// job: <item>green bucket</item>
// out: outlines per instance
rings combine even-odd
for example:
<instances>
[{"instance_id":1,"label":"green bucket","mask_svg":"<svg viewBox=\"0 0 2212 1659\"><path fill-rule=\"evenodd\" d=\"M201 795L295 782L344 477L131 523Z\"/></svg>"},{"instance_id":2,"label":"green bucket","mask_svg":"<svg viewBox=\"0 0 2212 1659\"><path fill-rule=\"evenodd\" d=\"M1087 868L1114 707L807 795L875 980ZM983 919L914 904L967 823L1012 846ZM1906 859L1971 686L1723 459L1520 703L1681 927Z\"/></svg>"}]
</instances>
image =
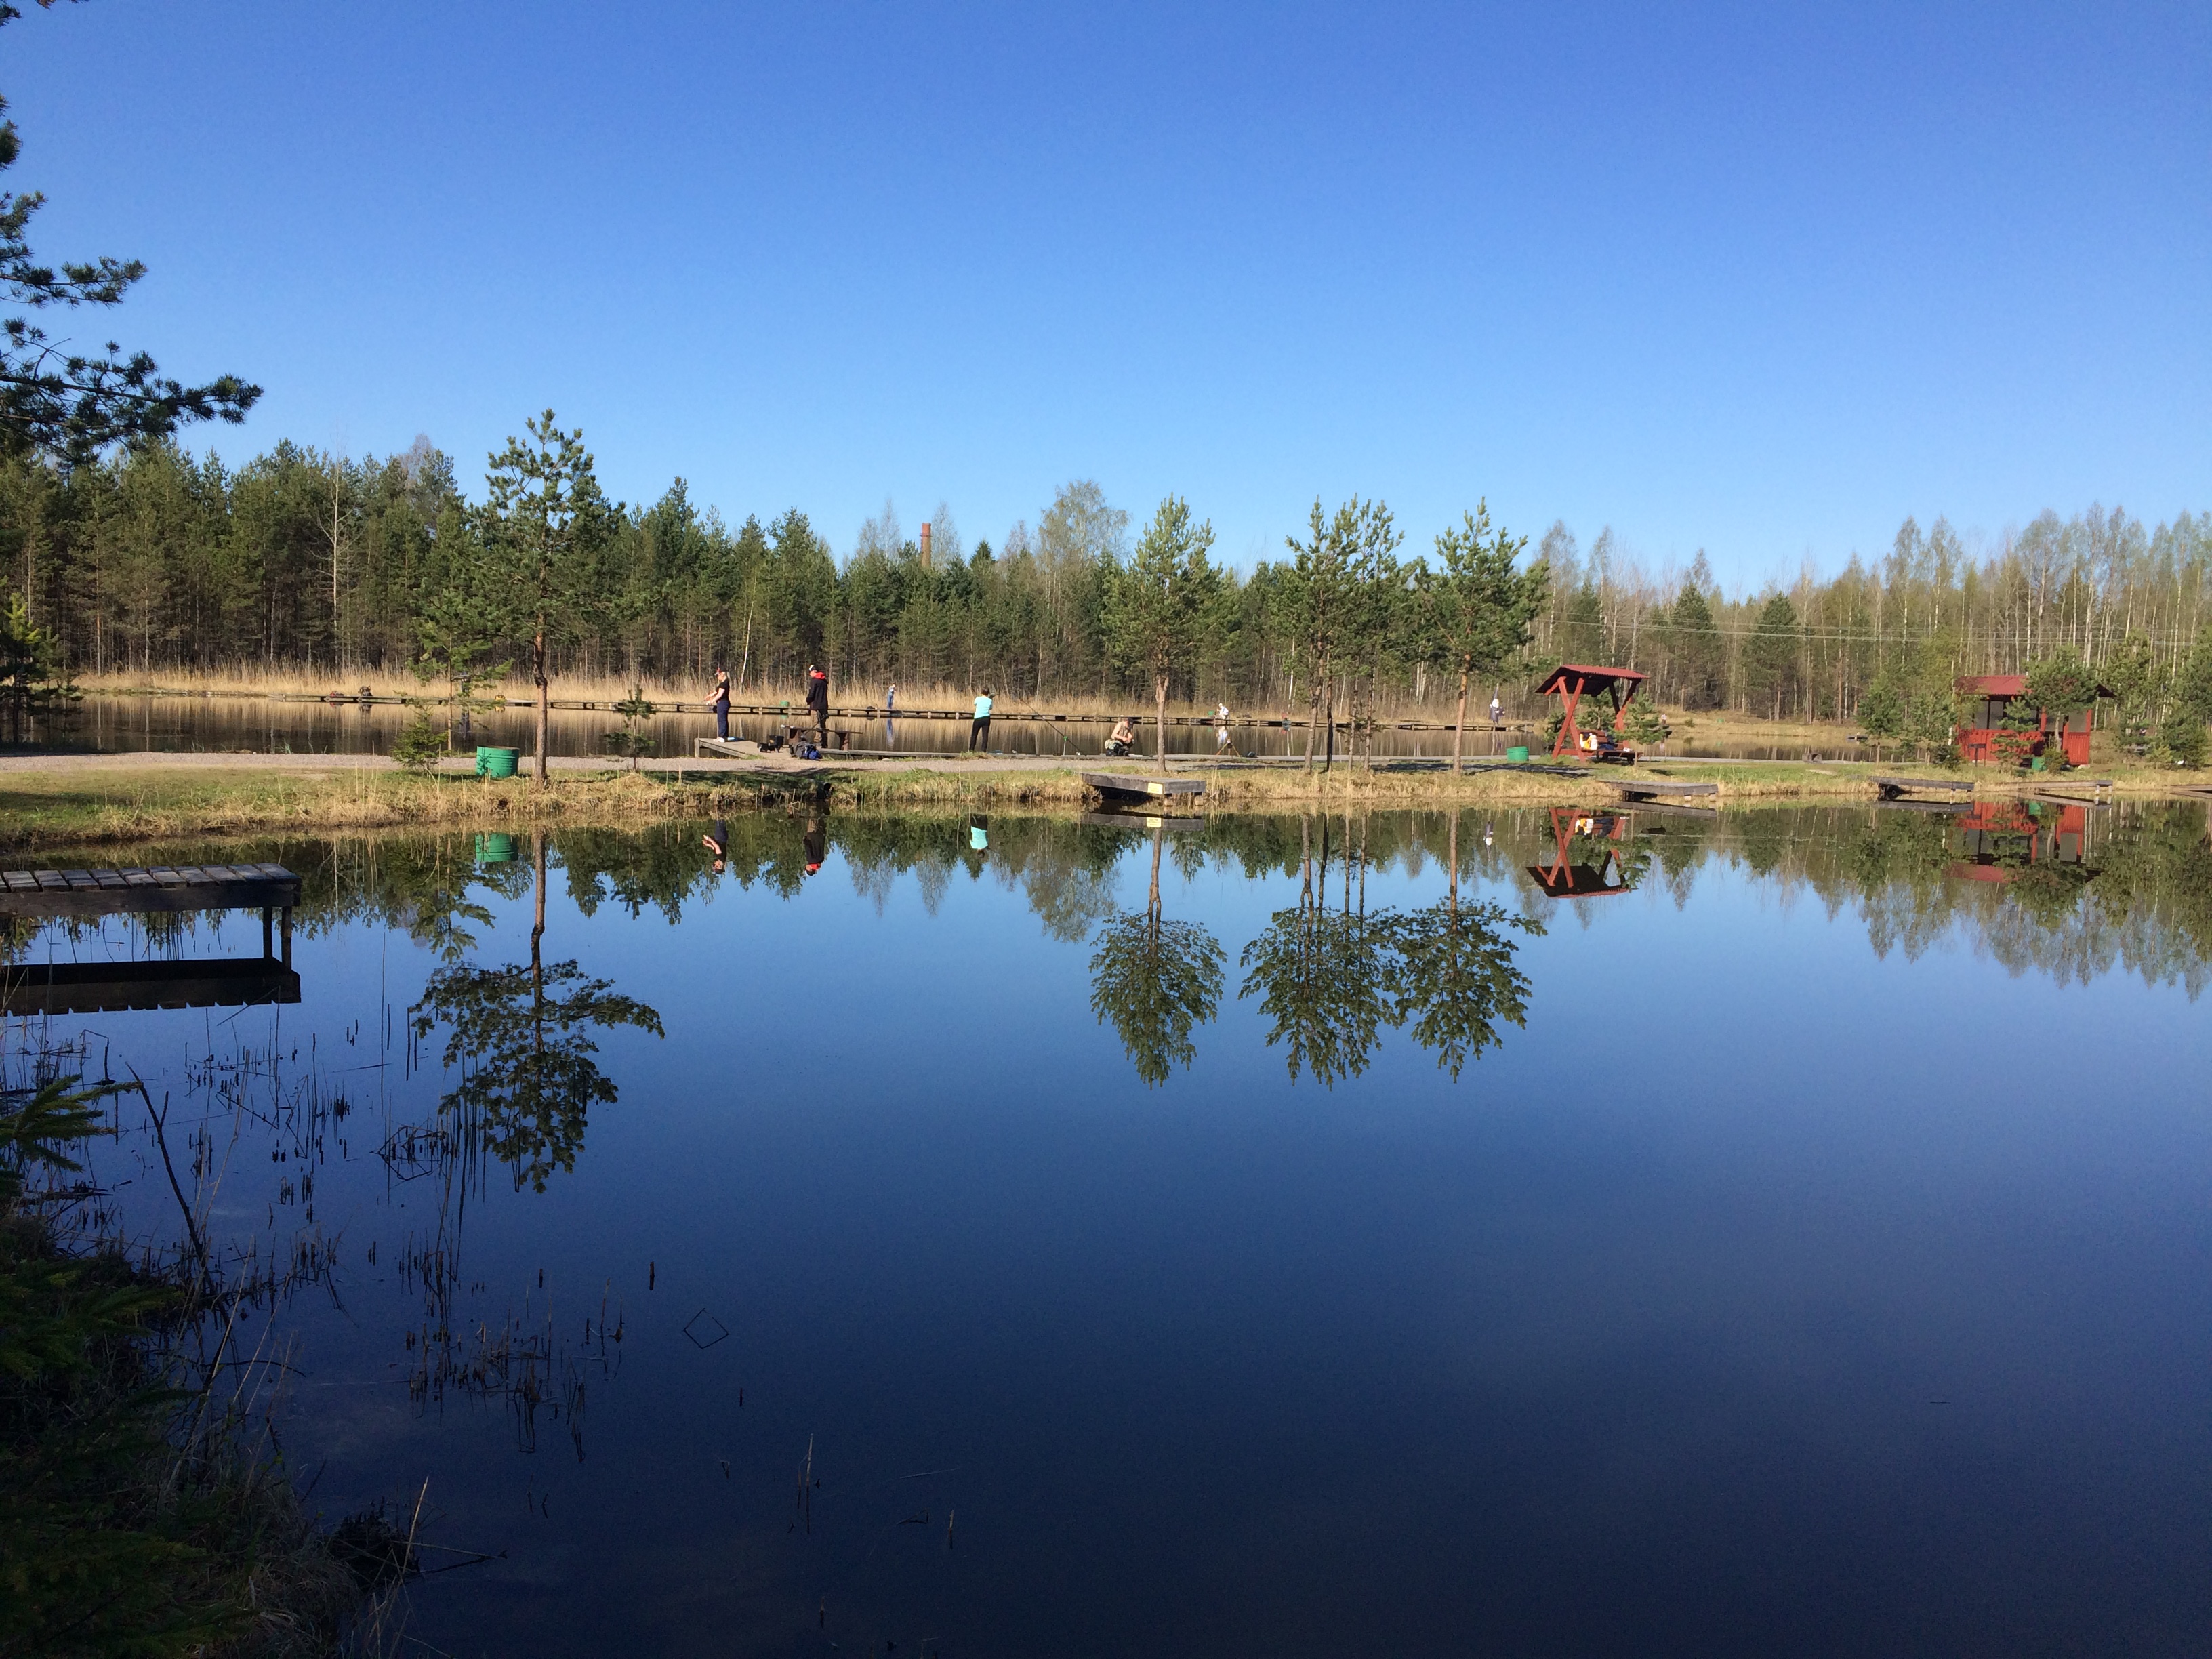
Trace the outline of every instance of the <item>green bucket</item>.
<instances>
[{"instance_id":1,"label":"green bucket","mask_svg":"<svg viewBox=\"0 0 2212 1659\"><path fill-rule=\"evenodd\" d=\"M477 775L489 778L511 778L516 775L520 750L514 748L479 746L477 750Z\"/></svg>"},{"instance_id":2,"label":"green bucket","mask_svg":"<svg viewBox=\"0 0 2212 1659\"><path fill-rule=\"evenodd\" d=\"M2033 772L2041 773L2047 769L2046 763L2044 757L2039 756L2032 758L2029 763L2029 769Z\"/></svg>"},{"instance_id":3,"label":"green bucket","mask_svg":"<svg viewBox=\"0 0 2212 1659\"><path fill-rule=\"evenodd\" d=\"M475 838L476 861L482 865L513 863L517 857L515 839L512 835L502 833L480 833Z\"/></svg>"},{"instance_id":4,"label":"green bucket","mask_svg":"<svg viewBox=\"0 0 2212 1659\"><path fill-rule=\"evenodd\" d=\"M1530 758L1530 750L1525 745L1511 745L1506 750L1506 757L1510 763L1526 763Z\"/></svg>"}]
</instances>

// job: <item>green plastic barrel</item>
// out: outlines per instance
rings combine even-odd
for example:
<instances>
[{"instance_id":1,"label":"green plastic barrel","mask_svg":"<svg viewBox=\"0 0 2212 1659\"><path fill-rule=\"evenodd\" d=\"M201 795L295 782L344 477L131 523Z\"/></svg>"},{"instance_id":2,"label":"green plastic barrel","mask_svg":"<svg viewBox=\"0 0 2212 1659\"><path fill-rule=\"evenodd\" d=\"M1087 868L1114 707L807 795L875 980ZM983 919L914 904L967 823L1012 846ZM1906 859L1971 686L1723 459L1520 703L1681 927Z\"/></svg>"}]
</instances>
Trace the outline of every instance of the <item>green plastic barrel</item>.
<instances>
[{"instance_id":1,"label":"green plastic barrel","mask_svg":"<svg viewBox=\"0 0 2212 1659\"><path fill-rule=\"evenodd\" d=\"M1512 745L1506 750L1506 757L1510 762L1524 763L1529 759L1530 754L1529 749L1525 745Z\"/></svg>"},{"instance_id":2,"label":"green plastic barrel","mask_svg":"<svg viewBox=\"0 0 2212 1659\"><path fill-rule=\"evenodd\" d=\"M2033 772L2042 773L2047 769L2046 763L2044 757L2039 756L2032 758L2029 763L2029 769Z\"/></svg>"},{"instance_id":3,"label":"green plastic barrel","mask_svg":"<svg viewBox=\"0 0 2212 1659\"><path fill-rule=\"evenodd\" d=\"M482 865L513 863L516 858L516 844L514 836L505 833L480 833L475 837L476 860Z\"/></svg>"},{"instance_id":4,"label":"green plastic barrel","mask_svg":"<svg viewBox=\"0 0 2212 1659\"><path fill-rule=\"evenodd\" d=\"M477 772L479 776L489 778L511 778L516 774L520 751L514 748L479 746L477 750Z\"/></svg>"}]
</instances>

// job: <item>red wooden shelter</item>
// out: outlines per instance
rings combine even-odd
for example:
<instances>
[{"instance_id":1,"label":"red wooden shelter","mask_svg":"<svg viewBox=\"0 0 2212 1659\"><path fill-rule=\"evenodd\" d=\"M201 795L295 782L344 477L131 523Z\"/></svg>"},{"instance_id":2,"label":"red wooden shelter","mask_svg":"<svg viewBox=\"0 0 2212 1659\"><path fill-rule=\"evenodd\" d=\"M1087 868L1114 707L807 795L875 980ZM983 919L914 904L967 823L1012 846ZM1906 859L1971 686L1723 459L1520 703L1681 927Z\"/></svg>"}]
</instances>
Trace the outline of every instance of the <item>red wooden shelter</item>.
<instances>
[{"instance_id":1,"label":"red wooden shelter","mask_svg":"<svg viewBox=\"0 0 2212 1659\"><path fill-rule=\"evenodd\" d=\"M2025 696L2027 688L2025 675L1961 676L1954 681L1954 690L1960 696L1975 700L1970 724L1960 726L1954 736L1962 758L1978 763L2006 758L2006 742L2025 739L2028 755L2042 755L2055 738L2069 765L2088 765L2094 709L2085 709L2060 724L2047 710L2038 709L2038 723L2032 730L2008 728L2005 720L2011 703ZM2111 698L2115 694L2100 684L2095 692L2100 698Z\"/></svg>"},{"instance_id":2,"label":"red wooden shelter","mask_svg":"<svg viewBox=\"0 0 2212 1659\"><path fill-rule=\"evenodd\" d=\"M1562 663L1536 689L1539 695L1558 695L1562 700L1563 720L1551 754L1555 757L1569 751L1594 760L1634 761L1634 753L1619 743L1626 708L1645 677L1640 672L1613 667ZM1593 731L1586 736L1577 718L1578 706L1584 696L1598 696L1610 695L1613 710L1610 735Z\"/></svg>"}]
</instances>

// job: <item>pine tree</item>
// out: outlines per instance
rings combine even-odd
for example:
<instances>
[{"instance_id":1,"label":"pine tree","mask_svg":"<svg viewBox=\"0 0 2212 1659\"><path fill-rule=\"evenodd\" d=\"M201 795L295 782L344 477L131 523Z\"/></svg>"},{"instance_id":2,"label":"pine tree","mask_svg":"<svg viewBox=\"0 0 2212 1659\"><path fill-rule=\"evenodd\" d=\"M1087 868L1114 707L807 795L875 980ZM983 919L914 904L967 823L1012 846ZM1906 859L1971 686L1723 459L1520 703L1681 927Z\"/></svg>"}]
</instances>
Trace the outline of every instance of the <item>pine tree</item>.
<instances>
[{"instance_id":1,"label":"pine tree","mask_svg":"<svg viewBox=\"0 0 2212 1659\"><path fill-rule=\"evenodd\" d=\"M1164 775L1167 769L1164 743L1165 706L1172 673L1179 667L1188 667L1214 629L1221 586L1219 573L1206 560L1214 536L1209 521L1193 526L1188 507L1182 498L1171 495L1163 501L1126 566L1115 562L1105 588L1104 623L1109 652L1117 664L1145 672L1151 679L1155 701L1158 765Z\"/></svg>"}]
</instances>

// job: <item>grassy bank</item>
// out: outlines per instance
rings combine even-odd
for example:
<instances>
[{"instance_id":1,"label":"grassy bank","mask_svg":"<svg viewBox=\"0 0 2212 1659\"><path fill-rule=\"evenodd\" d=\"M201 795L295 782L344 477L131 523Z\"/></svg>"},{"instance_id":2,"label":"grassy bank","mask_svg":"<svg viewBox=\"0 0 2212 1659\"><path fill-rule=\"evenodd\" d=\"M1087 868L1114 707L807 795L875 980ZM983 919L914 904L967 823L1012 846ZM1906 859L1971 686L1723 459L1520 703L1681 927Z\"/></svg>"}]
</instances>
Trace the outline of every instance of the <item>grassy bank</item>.
<instances>
[{"instance_id":1,"label":"grassy bank","mask_svg":"<svg viewBox=\"0 0 2212 1659\"><path fill-rule=\"evenodd\" d=\"M545 787L526 778L491 782L454 774L417 775L377 765L226 767L210 757L204 767L112 764L0 772L0 850L18 855L51 847L113 847L201 836L428 826L519 827L559 824L623 827L800 798L850 808L1025 806L1075 811L1091 799L1074 768L947 763L894 769L830 766L703 772L695 769L558 771ZM1603 804L1615 799L1610 785L1625 773L1574 775L1540 767L1486 767L1456 778L1432 765L1378 763L1372 770L1348 763L1315 775L1291 768L1202 768L1207 807L1248 810L1320 805L1431 806L1458 804ZM1638 768L1638 775L1716 784L1717 804L1871 799L1873 767L1857 763L1660 762ZM2140 768L2098 769L2125 794L2154 799L2202 775ZM1905 766L1914 775L1968 776L1984 796L2068 787L2066 780L1981 770L1947 775Z\"/></svg>"}]
</instances>

